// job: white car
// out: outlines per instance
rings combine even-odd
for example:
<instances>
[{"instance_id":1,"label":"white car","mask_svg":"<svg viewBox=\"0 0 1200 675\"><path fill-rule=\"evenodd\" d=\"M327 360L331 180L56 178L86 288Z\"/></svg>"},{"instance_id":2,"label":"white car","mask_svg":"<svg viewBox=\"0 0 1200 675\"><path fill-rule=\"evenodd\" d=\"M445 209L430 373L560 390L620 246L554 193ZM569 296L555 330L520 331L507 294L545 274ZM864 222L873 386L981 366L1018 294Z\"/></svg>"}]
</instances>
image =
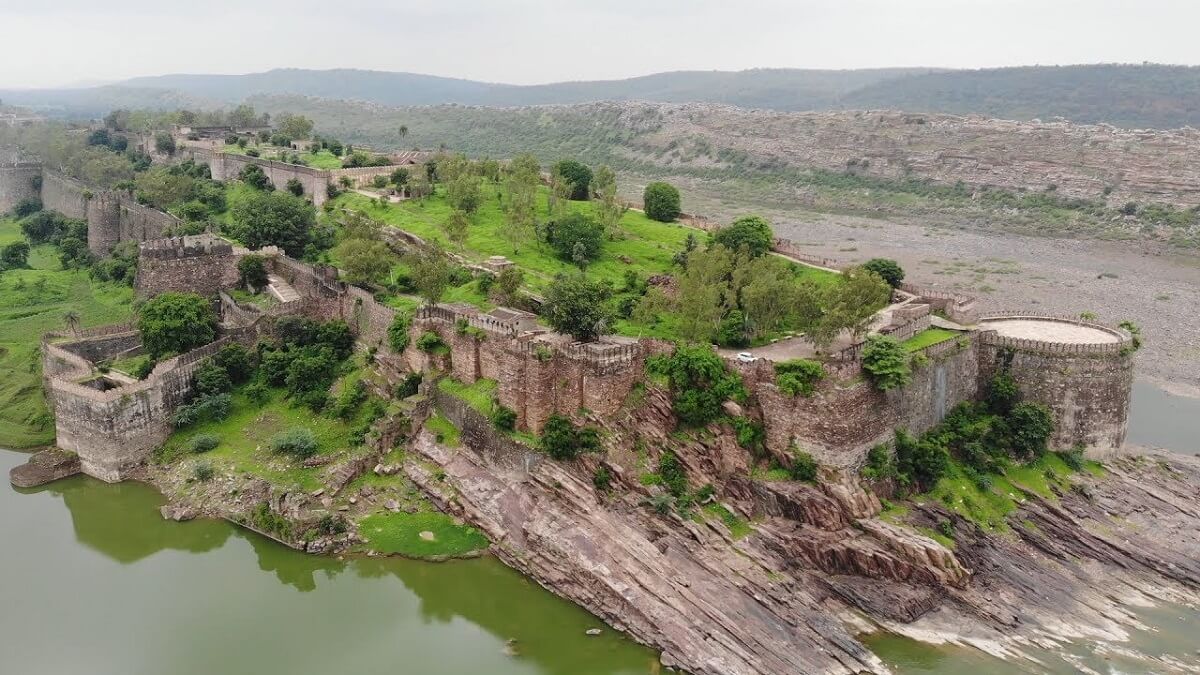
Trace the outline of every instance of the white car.
<instances>
[{"instance_id":1,"label":"white car","mask_svg":"<svg viewBox=\"0 0 1200 675\"><path fill-rule=\"evenodd\" d=\"M749 352L741 352L736 355L737 360L744 363L752 363L758 359Z\"/></svg>"}]
</instances>

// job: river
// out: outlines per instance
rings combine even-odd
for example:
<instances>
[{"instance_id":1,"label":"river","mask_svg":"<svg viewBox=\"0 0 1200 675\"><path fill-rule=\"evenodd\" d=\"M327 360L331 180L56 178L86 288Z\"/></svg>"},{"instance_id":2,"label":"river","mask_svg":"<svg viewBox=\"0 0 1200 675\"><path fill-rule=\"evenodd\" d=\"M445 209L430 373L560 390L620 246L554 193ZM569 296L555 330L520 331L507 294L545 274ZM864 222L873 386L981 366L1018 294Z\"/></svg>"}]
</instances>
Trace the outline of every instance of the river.
<instances>
[{"instance_id":1,"label":"river","mask_svg":"<svg viewBox=\"0 0 1200 675\"><path fill-rule=\"evenodd\" d=\"M110 485L78 476L35 490L0 489L0 571L5 579L5 611L0 614L0 671L28 675L82 673L93 675L239 675L328 673L442 675L630 675L660 672L655 654L609 629L592 638L584 631L603 624L586 612L558 598L491 558L436 564L394 559L335 559L305 555L221 521L169 522L157 514L163 498L149 486L133 483ZM1041 665L1004 663L971 649L932 647L894 636L868 636L868 644L900 674L1075 672L1080 664L1101 673L1149 672L1152 667L1098 644L1075 645L1062 652L1035 653ZM1190 452L1200 451L1200 400L1174 396L1140 382L1135 389L1129 441ZM1129 646L1141 652L1195 661L1200 612L1177 606L1138 612L1152 631L1135 633ZM0 472L25 460L25 454L0 449Z\"/></svg>"}]
</instances>

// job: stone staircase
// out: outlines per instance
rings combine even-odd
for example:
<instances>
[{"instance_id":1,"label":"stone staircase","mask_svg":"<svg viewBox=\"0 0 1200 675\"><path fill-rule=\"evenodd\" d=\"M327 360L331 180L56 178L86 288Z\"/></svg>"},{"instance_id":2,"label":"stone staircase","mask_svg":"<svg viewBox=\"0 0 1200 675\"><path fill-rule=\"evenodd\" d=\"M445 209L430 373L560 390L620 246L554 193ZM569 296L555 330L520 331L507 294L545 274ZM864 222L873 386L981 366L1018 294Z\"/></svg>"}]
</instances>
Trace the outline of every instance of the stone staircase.
<instances>
[{"instance_id":1,"label":"stone staircase","mask_svg":"<svg viewBox=\"0 0 1200 675\"><path fill-rule=\"evenodd\" d=\"M273 296L282 303L295 301L301 298L300 294L285 280L281 277L271 274L268 278L269 282L268 289Z\"/></svg>"}]
</instances>

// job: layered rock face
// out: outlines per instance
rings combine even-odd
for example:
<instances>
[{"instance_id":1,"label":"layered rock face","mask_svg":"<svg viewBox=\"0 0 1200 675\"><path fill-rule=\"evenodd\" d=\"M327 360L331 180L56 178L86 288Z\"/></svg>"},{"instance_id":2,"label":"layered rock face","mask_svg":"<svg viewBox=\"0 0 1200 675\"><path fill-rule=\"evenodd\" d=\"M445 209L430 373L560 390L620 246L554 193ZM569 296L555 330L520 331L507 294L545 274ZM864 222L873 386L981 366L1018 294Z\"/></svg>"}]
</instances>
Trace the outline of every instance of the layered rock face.
<instances>
[{"instance_id":1,"label":"layered rock face","mask_svg":"<svg viewBox=\"0 0 1200 675\"><path fill-rule=\"evenodd\" d=\"M886 672L886 667L856 640L853 633L874 625L922 639L973 645L1012 657L1023 646L1073 638L1120 639L1133 619L1121 603L1200 597L1200 510L1192 503L1200 478L1200 460L1180 457L1153 460L1117 460L1103 479L1077 473L1073 489L1049 501L1029 492L1023 507L1009 516L1012 534L990 534L933 503L914 503L907 523L880 519L880 501L853 479L826 475L814 485L749 478L749 456L719 427L684 436L668 432L674 427L667 394L650 387L644 399L613 416L586 420L603 428L608 451L569 462L495 463L469 447L452 449L437 444L430 433L420 433L411 447L422 461L407 463L406 473L442 507L486 531L497 556L551 590L583 606L636 639L663 651L663 662L697 674L836 673ZM716 498L684 515L655 509L653 496L663 489L638 480L667 448L679 458L693 488L713 484ZM916 529L949 523L957 546L949 550ZM597 490L591 478L601 462L614 476L610 490Z\"/></svg>"},{"instance_id":2,"label":"layered rock face","mask_svg":"<svg viewBox=\"0 0 1200 675\"><path fill-rule=\"evenodd\" d=\"M788 113L733 108L711 104L625 104L621 113L622 125L638 133L635 143L645 150L681 148L684 157L698 141L702 147L730 149L775 166L846 171L893 178L913 176L952 185L960 181L969 185L1041 191L1053 186L1060 193L1074 197L1103 198L1118 206L1127 201L1148 201L1190 206L1200 201L1200 131L1188 128L1168 131L1120 129L1106 125L1080 125L1063 122L1019 122L976 117L879 111ZM685 163L704 163L703 153ZM727 160L718 155L707 160L719 164Z\"/></svg>"}]
</instances>

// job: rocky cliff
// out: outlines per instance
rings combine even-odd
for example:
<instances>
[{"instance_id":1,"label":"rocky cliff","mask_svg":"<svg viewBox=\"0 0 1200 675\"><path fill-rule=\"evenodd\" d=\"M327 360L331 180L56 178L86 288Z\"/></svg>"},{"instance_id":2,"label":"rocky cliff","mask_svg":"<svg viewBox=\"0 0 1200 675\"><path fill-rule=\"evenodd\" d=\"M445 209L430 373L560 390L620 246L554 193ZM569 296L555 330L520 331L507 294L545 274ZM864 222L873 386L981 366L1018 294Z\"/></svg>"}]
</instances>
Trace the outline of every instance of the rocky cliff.
<instances>
[{"instance_id":1,"label":"rocky cliff","mask_svg":"<svg viewBox=\"0 0 1200 675\"><path fill-rule=\"evenodd\" d=\"M1076 473L1072 489L1047 500L1030 491L1019 511L1010 514L1011 533L991 534L932 503L913 503L907 523L880 519L880 502L854 480L825 475L816 485L749 478L749 455L717 426L692 435L668 434L673 425L666 394L651 388L641 401L614 417L589 421L603 427L608 451L566 463L543 461L528 469L496 466L468 447L453 449L435 443L429 432L417 435L406 471L441 507L485 530L498 557L553 591L584 606L620 630L662 651L663 662L697 674L886 672L886 667L854 638L857 632L882 628L929 641L965 643L1016 659L1022 646L1080 638L1120 639L1133 620L1123 604L1200 598L1200 511L1194 504L1200 461L1181 457L1114 461L1103 478ZM655 508L654 496L663 489L639 479L666 447L678 456L692 487L713 484L715 497L685 513ZM950 551L916 529L949 521L956 544ZM611 488L598 490L591 477L601 462L614 476Z\"/></svg>"}]
</instances>

